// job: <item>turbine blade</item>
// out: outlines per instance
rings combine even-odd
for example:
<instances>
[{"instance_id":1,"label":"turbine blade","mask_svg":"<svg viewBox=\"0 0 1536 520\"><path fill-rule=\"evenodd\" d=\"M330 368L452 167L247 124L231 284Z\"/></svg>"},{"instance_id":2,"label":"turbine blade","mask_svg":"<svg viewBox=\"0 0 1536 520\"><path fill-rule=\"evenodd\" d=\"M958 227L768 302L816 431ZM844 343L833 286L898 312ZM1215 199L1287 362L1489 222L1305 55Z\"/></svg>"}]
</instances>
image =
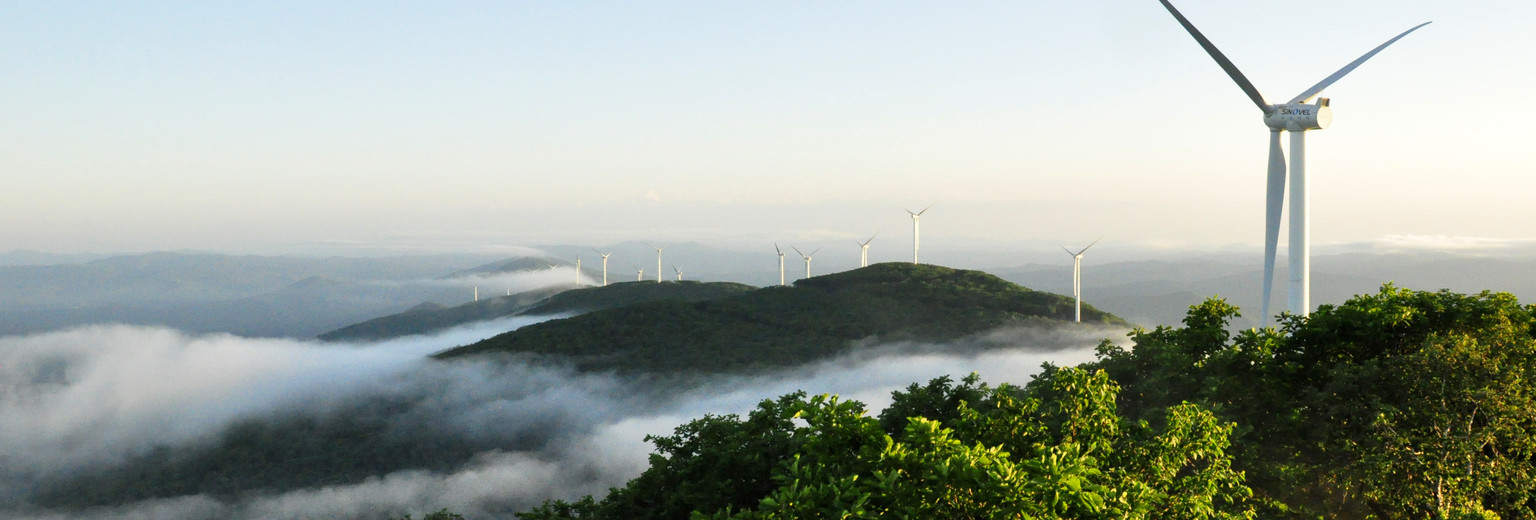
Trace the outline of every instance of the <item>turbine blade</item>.
<instances>
[{"instance_id":1,"label":"turbine blade","mask_svg":"<svg viewBox=\"0 0 1536 520\"><path fill-rule=\"evenodd\" d=\"M774 245L777 253L778 252L781 256L783 254L782 251L779 246L775 243Z\"/></svg>"},{"instance_id":2,"label":"turbine blade","mask_svg":"<svg viewBox=\"0 0 1536 520\"><path fill-rule=\"evenodd\" d=\"M1226 56L1222 53L1175 8L1166 0L1159 0L1176 19L1236 83L1265 114L1269 114L1273 110L1256 88Z\"/></svg>"},{"instance_id":3,"label":"turbine blade","mask_svg":"<svg viewBox=\"0 0 1536 520\"><path fill-rule=\"evenodd\" d=\"M1102 240L1102 236L1097 239L1081 250L1077 252L1074 256L1081 255L1094 245L1099 241Z\"/></svg>"},{"instance_id":4,"label":"turbine blade","mask_svg":"<svg viewBox=\"0 0 1536 520\"><path fill-rule=\"evenodd\" d=\"M1068 249L1063 246L1058 246L1060 247L1066 252L1070 255L1075 256L1075 253Z\"/></svg>"},{"instance_id":5,"label":"turbine blade","mask_svg":"<svg viewBox=\"0 0 1536 520\"><path fill-rule=\"evenodd\" d=\"M1286 185L1287 169L1286 160L1281 147L1281 131L1271 131L1266 194L1264 276L1262 288L1261 313L1260 318L1262 324L1267 324L1271 316L1269 312L1277 250L1278 237Z\"/></svg>"},{"instance_id":6,"label":"turbine blade","mask_svg":"<svg viewBox=\"0 0 1536 520\"><path fill-rule=\"evenodd\" d=\"M922 210L915 214L918 216L920 216L933 206L933 204L930 204L930 205L926 207Z\"/></svg>"},{"instance_id":7,"label":"turbine blade","mask_svg":"<svg viewBox=\"0 0 1536 520\"><path fill-rule=\"evenodd\" d=\"M1316 96L1323 90L1352 71L1364 62L1388 46L1412 32L1430 23L1426 22L1409 29L1373 49L1345 66L1289 101L1288 103L1304 103Z\"/></svg>"},{"instance_id":8,"label":"turbine blade","mask_svg":"<svg viewBox=\"0 0 1536 520\"><path fill-rule=\"evenodd\" d=\"M808 257L812 257L817 251L818 253L821 248L821 247L816 248L818 249L813 250L810 254L806 255Z\"/></svg>"},{"instance_id":9,"label":"turbine blade","mask_svg":"<svg viewBox=\"0 0 1536 520\"><path fill-rule=\"evenodd\" d=\"M792 249L796 252L802 256L805 256L804 253L799 250L798 249L797 247L793 246L792 245Z\"/></svg>"}]
</instances>

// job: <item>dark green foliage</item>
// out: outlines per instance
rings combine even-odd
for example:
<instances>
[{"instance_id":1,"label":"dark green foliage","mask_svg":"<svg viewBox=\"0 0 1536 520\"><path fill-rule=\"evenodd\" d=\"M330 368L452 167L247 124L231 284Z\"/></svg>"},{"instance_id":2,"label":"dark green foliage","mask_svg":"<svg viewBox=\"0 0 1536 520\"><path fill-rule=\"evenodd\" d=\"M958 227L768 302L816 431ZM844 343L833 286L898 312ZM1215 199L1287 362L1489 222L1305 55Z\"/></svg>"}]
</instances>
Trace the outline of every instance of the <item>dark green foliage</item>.
<instances>
[{"instance_id":1,"label":"dark green foliage","mask_svg":"<svg viewBox=\"0 0 1536 520\"><path fill-rule=\"evenodd\" d=\"M893 394L905 411L929 407L953 420L950 427L921 416L908 416L896 436L886 433L878 420L868 417L862 404L825 395L808 398L796 393L763 403L749 420L707 417L678 428L674 436L651 439L658 448L649 470L600 502L587 497L575 503L551 502L518 516L524 520L653 518L657 519L942 518L1246 518L1252 515L1241 473L1232 470L1226 448L1230 427L1193 404L1168 408L1161 430L1121 420L1115 409L1116 386L1103 374L1068 368L1046 372L1028 388L1049 391L1054 400L1043 404L1031 389L977 386L974 375L955 385L946 377ZM977 399L975 408L959 396Z\"/></svg>"},{"instance_id":2,"label":"dark green foliage","mask_svg":"<svg viewBox=\"0 0 1536 520\"><path fill-rule=\"evenodd\" d=\"M981 403L989 390L984 382L978 386L979 376L973 372L956 385L948 375L933 379L925 387L913 382L904 392L894 392L892 403L878 415L881 427L888 435L896 435L905 430L909 418L921 417L936 421L946 426L953 426L960 416L961 404L965 403L973 407Z\"/></svg>"},{"instance_id":3,"label":"dark green foliage","mask_svg":"<svg viewBox=\"0 0 1536 520\"><path fill-rule=\"evenodd\" d=\"M661 300L668 300L688 302L710 300L745 293L756 289L748 285L730 282L712 282L683 281L679 282L629 282L613 283L605 287L589 287L562 292L554 295L523 312L528 315L543 315L587 312Z\"/></svg>"},{"instance_id":4,"label":"dark green foliage","mask_svg":"<svg viewBox=\"0 0 1536 520\"><path fill-rule=\"evenodd\" d=\"M1158 408L1184 401L1201 403L1242 426L1236 437L1237 461L1276 517L1423 518L1479 517L1494 513L1504 519L1536 517L1536 477L1531 464L1536 448L1536 340L1536 315L1509 294L1485 292L1477 295L1403 290L1387 285L1378 294L1355 297L1338 306L1323 305L1308 318L1285 316L1279 329L1249 330L1230 337L1224 329L1237 310L1216 299L1192 308L1184 327L1134 331L1135 351L1104 345L1098 365L1126 386L1120 403L1134 415L1149 416Z\"/></svg>"},{"instance_id":5,"label":"dark green foliage","mask_svg":"<svg viewBox=\"0 0 1536 520\"><path fill-rule=\"evenodd\" d=\"M326 341L374 341L409 335L427 334L474 322L516 315L541 315L585 312L657 300L700 301L738 294L751 290L751 286L726 282L653 283L639 282L617 283L604 287L590 287L556 286L504 296L488 298L452 307L419 306L405 312L370 320L320 335L318 339Z\"/></svg>"},{"instance_id":6,"label":"dark green foliage","mask_svg":"<svg viewBox=\"0 0 1536 520\"><path fill-rule=\"evenodd\" d=\"M713 372L746 371L757 367L787 366L829 357L848 350L852 341L873 337L889 340L949 340L1011 324L1030 323L1042 324L1071 318L1073 302L1068 297L1026 289L985 273L927 265L883 263L856 270L802 280L793 287L769 287L734 296L698 302L660 301L631 305L533 325L437 355L442 358L497 352L548 355L574 363L579 369L662 372ZM1120 319L1084 305L1084 321L1123 325Z\"/></svg>"},{"instance_id":7,"label":"dark green foliage","mask_svg":"<svg viewBox=\"0 0 1536 520\"><path fill-rule=\"evenodd\" d=\"M650 456L650 468L623 488L614 488L601 503L587 497L574 503L552 501L517 516L526 520L539 520L563 518L664 519L687 519L693 510L749 509L778 485L771 477L775 468L791 457L805 440L789 419L805 396L802 392L764 401L744 420L736 415L708 416L678 427L672 436L648 436L646 440L656 445L656 452Z\"/></svg>"},{"instance_id":8,"label":"dark green foliage","mask_svg":"<svg viewBox=\"0 0 1536 520\"><path fill-rule=\"evenodd\" d=\"M470 460L477 453L493 448L518 449L516 445L489 446L449 436L418 435L409 437L391 429L388 411L374 410L370 413L340 413L321 419L305 415L276 418L251 419L229 426L212 444L173 452L162 448L130 460L113 470L82 476L39 493L33 500L43 507L75 507L122 504L141 500L201 494L230 499L255 491L281 491L355 483L370 477L406 469L450 470Z\"/></svg>"}]
</instances>

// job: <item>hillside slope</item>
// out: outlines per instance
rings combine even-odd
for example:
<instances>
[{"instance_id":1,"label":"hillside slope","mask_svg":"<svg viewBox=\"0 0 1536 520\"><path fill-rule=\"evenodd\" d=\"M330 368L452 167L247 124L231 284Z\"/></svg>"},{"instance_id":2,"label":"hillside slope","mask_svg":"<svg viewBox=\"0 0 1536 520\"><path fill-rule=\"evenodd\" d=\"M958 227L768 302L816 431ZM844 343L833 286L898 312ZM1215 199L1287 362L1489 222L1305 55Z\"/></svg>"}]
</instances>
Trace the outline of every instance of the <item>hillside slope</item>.
<instances>
[{"instance_id":1,"label":"hillside slope","mask_svg":"<svg viewBox=\"0 0 1536 520\"><path fill-rule=\"evenodd\" d=\"M1031 290L980 271L958 270L940 266L886 263L850 271L801 280L792 287L771 287L729 297L696 302L660 301L631 305L533 325L435 355L440 359L492 353L526 353L572 362L581 370L617 370L623 372L736 372L760 367L787 366L827 357L846 351L858 339L941 341L955 339L1010 324L1063 322L1072 318L1073 304L1071 297ZM1085 322L1124 324L1123 320L1086 305L1082 308Z\"/></svg>"},{"instance_id":2,"label":"hillside slope","mask_svg":"<svg viewBox=\"0 0 1536 520\"><path fill-rule=\"evenodd\" d=\"M460 325L518 314L532 306L558 293L569 289L570 285L559 285L514 294L483 299L451 307L424 303L400 313L380 317L346 326L317 336L321 341L372 341L437 332Z\"/></svg>"},{"instance_id":3,"label":"hillside slope","mask_svg":"<svg viewBox=\"0 0 1536 520\"><path fill-rule=\"evenodd\" d=\"M428 334L475 322L516 315L572 314L659 300L698 301L729 296L752 290L751 286L726 282L690 282L679 283L629 282L611 284L605 287L588 287L574 288L570 285L560 285L504 296L485 299L452 307L423 304L403 312L356 323L318 336L322 341L375 341L411 335Z\"/></svg>"}]
</instances>

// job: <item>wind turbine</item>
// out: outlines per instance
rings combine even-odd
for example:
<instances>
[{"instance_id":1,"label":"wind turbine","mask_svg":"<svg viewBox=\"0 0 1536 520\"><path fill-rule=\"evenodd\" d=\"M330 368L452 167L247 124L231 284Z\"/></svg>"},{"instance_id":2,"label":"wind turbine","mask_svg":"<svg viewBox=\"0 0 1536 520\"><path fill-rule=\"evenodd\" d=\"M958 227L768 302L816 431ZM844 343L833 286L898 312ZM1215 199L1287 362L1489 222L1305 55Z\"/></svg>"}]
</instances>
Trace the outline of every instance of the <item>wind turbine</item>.
<instances>
[{"instance_id":1,"label":"wind turbine","mask_svg":"<svg viewBox=\"0 0 1536 520\"><path fill-rule=\"evenodd\" d=\"M878 232L873 235L867 240L863 242L854 241L861 246L861 267L868 267L868 251L870 242L878 235Z\"/></svg>"},{"instance_id":2,"label":"wind turbine","mask_svg":"<svg viewBox=\"0 0 1536 520\"><path fill-rule=\"evenodd\" d=\"M775 247L779 260L780 282L780 286L785 286L785 267L784 260L785 254L775 242Z\"/></svg>"},{"instance_id":3,"label":"wind turbine","mask_svg":"<svg viewBox=\"0 0 1536 520\"><path fill-rule=\"evenodd\" d=\"M649 246L657 251L657 283L662 283L662 252L667 246L658 247L654 246Z\"/></svg>"},{"instance_id":4,"label":"wind turbine","mask_svg":"<svg viewBox=\"0 0 1536 520\"><path fill-rule=\"evenodd\" d=\"M676 273L676 281L680 282L683 281L683 274L681 270L675 265L671 265Z\"/></svg>"},{"instance_id":5,"label":"wind turbine","mask_svg":"<svg viewBox=\"0 0 1536 520\"><path fill-rule=\"evenodd\" d=\"M1247 78L1167 0L1159 0L1163 5L1257 106L1263 113L1263 121L1270 130L1268 170L1266 197L1265 273L1262 288L1262 318L1267 324L1282 207L1284 203L1287 177L1286 159L1281 149L1280 131L1290 132L1290 187L1288 257L1288 308L1292 314L1306 316L1309 312L1309 237L1308 196L1305 175L1305 131L1327 128L1331 123L1330 99L1319 97L1314 105L1307 103L1329 86L1391 44L1430 22L1414 26L1373 49L1288 101L1280 104L1269 104Z\"/></svg>"},{"instance_id":6,"label":"wind turbine","mask_svg":"<svg viewBox=\"0 0 1536 520\"><path fill-rule=\"evenodd\" d=\"M1063 246L1063 250L1074 257L1073 282L1073 291L1076 302L1075 311L1075 322L1081 322L1081 261L1083 257L1083 253L1097 243L1101 238L1091 243L1086 247L1074 253Z\"/></svg>"},{"instance_id":7,"label":"wind turbine","mask_svg":"<svg viewBox=\"0 0 1536 520\"><path fill-rule=\"evenodd\" d=\"M578 255L575 266L575 281L577 286L579 287L582 285L581 276L581 257Z\"/></svg>"},{"instance_id":8,"label":"wind turbine","mask_svg":"<svg viewBox=\"0 0 1536 520\"><path fill-rule=\"evenodd\" d=\"M806 272L806 278L811 278L811 261L814 254L819 251L820 247L808 254L801 252L793 246L792 247L795 251L802 256L805 262Z\"/></svg>"},{"instance_id":9,"label":"wind turbine","mask_svg":"<svg viewBox=\"0 0 1536 520\"><path fill-rule=\"evenodd\" d=\"M608 260L611 254L612 253L604 253L595 249L592 249L593 251L601 256L602 260L603 280L602 285L605 287L608 283L607 275L608 273L607 268Z\"/></svg>"},{"instance_id":10,"label":"wind turbine","mask_svg":"<svg viewBox=\"0 0 1536 520\"><path fill-rule=\"evenodd\" d=\"M913 221L913 263L914 265L918 263L919 236L919 217L931 207L932 203L929 206L918 212L912 212L909 210L905 210L910 214Z\"/></svg>"},{"instance_id":11,"label":"wind turbine","mask_svg":"<svg viewBox=\"0 0 1536 520\"><path fill-rule=\"evenodd\" d=\"M638 268L640 267L632 265L637 271L637 282L643 281L643 268Z\"/></svg>"}]
</instances>

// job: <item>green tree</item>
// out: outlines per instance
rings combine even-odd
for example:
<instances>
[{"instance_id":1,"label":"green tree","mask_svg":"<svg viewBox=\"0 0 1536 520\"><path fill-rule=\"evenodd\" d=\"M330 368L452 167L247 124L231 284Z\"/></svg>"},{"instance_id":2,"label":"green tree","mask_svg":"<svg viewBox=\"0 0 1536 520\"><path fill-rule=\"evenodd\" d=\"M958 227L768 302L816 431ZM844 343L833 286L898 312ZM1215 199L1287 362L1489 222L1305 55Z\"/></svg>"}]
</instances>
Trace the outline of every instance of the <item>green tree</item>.
<instances>
[{"instance_id":1,"label":"green tree","mask_svg":"<svg viewBox=\"0 0 1536 520\"><path fill-rule=\"evenodd\" d=\"M1186 401L1202 404L1225 420L1243 425L1233 433L1236 468L1246 471L1268 516L1351 518L1467 517L1535 518L1536 477L1531 466L1536 428L1536 347L1532 309L1505 293L1416 292L1387 285L1378 294L1358 296L1338 306L1324 305L1308 317L1282 315L1280 327L1229 334L1227 326L1238 310L1214 298L1192 308L1182 327L1132 331L1133 349L1101 344L1098 366L1125 385L1119 401L1129 416L1151 419L1159 410Z\"/></svg>"},{"instance_id":2,"label":"green tree","mask_svg":"<svg viewBox=\"0 0 1536 520\"><path fill-rule=\"evenodd\" d=\"M1225 451L1230 427L1193 404L1169 409L1161 431L1140 422L1123 427L1115 408L1116 385L1103 373L1067 368L1047 371L1029 387L1039 394L1006 385L984 391L976 407L960 401L952 429L926 417L910 417L899 436L888 435L860 404L820 395L797 406L796 417L805 421L806 441L794 458L774 476L779 486L751 511L718 510L712 518L759 519L820 518L1248 518L1254 513L1246 500L1251 494ZM955 393L956 387L939 386L909 388L931 402L936 394Z\"/></svg>"}]
</instances>

